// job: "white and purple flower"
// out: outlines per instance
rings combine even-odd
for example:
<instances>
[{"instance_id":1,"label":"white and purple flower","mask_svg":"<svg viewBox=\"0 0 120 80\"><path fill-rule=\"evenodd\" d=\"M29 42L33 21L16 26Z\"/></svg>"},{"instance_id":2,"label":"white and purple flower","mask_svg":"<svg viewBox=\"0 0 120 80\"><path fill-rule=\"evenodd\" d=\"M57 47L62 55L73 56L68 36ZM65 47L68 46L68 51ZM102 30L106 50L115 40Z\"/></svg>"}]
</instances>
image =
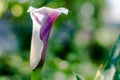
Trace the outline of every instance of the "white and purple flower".
<instances>
[{"instance_id":1,"label":"white and purple flower","mask_svg":"<svg viewBox=\"0 0 120 80\"><path fill-rule=\"evenodd\" d=\"M59 15L63 13L67 15L68 14L68 10L65 8L61 8L53 9L48 7L44 7L37 9L36 9L32 7L30 7L28 11L28 13L29 11L33 22L32 38L31 45L30 63L30 66L32 70L34 70L38 67L42 67L44 62L46 52L48 40L51 29L52 26L55 21Z\"/></svg>"}]
</instances>

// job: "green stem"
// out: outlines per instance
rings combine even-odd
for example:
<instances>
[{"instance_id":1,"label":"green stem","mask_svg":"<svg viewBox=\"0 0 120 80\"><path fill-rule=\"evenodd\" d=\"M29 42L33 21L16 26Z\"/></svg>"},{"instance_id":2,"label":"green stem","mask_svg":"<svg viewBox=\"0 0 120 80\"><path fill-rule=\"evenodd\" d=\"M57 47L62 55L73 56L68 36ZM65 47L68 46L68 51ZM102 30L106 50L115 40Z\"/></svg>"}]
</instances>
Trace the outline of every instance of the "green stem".
<instances>
[{"instance_id":1,"label":"green stem","mask_svg":"<svg viewBox=\"0 0 120 80\"><path fill-rule=\"evenodd\" d=\"M37 69L33 71L32 70L31 79L32 80L41 80L40 77L40 75L41 69Z\"/></svg>"}]
</instances>

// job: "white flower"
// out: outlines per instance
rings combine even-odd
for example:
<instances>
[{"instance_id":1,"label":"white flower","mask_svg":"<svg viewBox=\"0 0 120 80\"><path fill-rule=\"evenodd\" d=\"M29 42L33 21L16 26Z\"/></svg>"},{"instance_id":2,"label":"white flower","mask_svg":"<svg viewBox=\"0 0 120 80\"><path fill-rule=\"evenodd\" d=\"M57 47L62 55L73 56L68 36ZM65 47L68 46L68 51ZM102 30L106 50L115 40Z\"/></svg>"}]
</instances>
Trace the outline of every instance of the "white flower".
<instances>
[{"instance_id":1,"label":"white flower","mask_svg":"<svg viewBox=\"0 0 120 80\"><path fill-rule=\"evenodd\" d=\"M34 70L38 67L42 67L44 62L46 52L48 40L51 29L52 26L55 21L60 14L63 13L67 15L68 14L68 10L65 8L60 8L54 9L47 7L43 7L38 9L31 7L30 7L28 11L28 13L29 11L33 22L32 38L31 45L30 61L30 66L32 70Z\"/></svg>"}]
</instances>

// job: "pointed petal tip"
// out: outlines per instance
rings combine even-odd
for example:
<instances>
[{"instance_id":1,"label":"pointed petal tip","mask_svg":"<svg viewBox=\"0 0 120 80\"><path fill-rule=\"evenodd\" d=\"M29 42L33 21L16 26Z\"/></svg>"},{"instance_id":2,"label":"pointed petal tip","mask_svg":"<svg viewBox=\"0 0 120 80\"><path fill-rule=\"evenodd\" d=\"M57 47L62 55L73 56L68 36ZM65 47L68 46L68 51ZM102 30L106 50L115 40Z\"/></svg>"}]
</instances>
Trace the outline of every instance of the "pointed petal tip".
<instances>
[{"instance_id":1,"label":"pointed petal tip","mask_svg":"<svg viewBox=\"0 0 120 80\"><path fill-rule=\"evenodd\" d=\"M59 10L64 14L67 15L69 11L67 10L69 9L63 8L56 8Z\"/></svg>"},{"instance_id":2,"label":"pointed petal tip","mask_svg":"<svg viewBox=\"0 0 120 80\"><path fill-rule=\"evenodd\" d=\"M31 11L35 10L35 8L31 6L30 6L28 10L27 11L27 12L31 12Z\"/></svg>"}]
</instances>

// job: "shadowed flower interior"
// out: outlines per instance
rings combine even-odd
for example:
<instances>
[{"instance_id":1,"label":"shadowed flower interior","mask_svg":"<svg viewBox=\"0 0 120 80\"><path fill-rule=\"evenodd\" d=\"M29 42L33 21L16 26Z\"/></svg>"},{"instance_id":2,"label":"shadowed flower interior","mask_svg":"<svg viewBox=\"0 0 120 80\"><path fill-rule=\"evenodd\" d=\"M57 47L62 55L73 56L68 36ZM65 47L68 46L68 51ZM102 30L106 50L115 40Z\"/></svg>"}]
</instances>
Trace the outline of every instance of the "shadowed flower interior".
<instances>
[{"instance_id":1,"label":"shadowed flower interior","mask_svg":"<svg viewBox=\"0 0 120 80\"><path fill-rule=\"evenodd\" d=\"M36 9L32 7L30 7L28 11L28 13L29 11L33 22L32 38L31 45L30 63L30 66L32 70L34 70L38 67L42 67L44 62L46 52L48 40L51 28L53 24L57 18L61 13L63 13L67 15L68 14L68 10L65 8L60 8L54 9L46 7L41 7L43 8Z\"/></svg>"}]
</instances>

